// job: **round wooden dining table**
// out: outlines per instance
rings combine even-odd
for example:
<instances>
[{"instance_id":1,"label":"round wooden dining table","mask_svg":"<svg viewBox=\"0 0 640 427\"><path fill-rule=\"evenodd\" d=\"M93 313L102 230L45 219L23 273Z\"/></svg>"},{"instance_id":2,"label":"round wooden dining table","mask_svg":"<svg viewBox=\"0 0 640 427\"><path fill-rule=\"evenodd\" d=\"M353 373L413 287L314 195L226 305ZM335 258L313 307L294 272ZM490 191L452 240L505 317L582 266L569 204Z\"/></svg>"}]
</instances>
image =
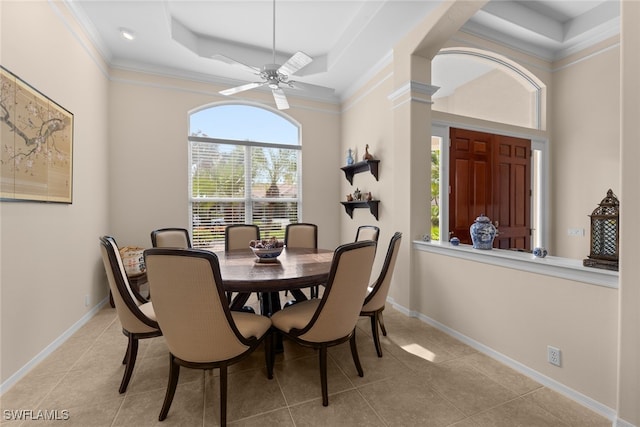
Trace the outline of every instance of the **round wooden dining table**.
<instances>
[{"instance_id":1,"label":"round wooden dining table","mask_svg":"<svg viewBox=\"0 0 640 427\"><path fill-rule=\"evenodd\" d=\"M215 252L218 258L224 290L228 292L235 292L247 296L253 292L257 292L264 296L261 300L262 313L269 316L281 308L277 292L300 289L326 283L328 279L334 252L334 250L320 249L284 248L280 256L273 262L258 262L258 259L248 247L247 249ZM241 309L247 298L234 298L231 309Z\"/></svg>"}]
</instances>

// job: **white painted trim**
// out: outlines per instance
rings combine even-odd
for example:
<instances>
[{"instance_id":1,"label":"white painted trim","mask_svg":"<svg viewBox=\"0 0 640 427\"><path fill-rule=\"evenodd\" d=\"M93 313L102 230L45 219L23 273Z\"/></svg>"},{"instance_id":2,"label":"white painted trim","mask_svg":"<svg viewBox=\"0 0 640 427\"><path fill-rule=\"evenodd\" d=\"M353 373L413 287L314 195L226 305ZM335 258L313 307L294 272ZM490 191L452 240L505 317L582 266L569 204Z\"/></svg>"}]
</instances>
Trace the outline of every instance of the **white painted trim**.
<instances>
[{"instance_id":1,"label":"white painted trim","mask_svg":"<svg viewBox=\"0 0 640 427\"><path fill-rule=\"evenodd\" d=\"M412 248L419 251L434 253L507 268L560 278L588 284L618 289L619 274L615 271L587 267L583 266L581 260L550 256L543 258L536 258L530 253L499 249L485 250L474 249L469 245L462 244L455 246L447 242L434 241L426 242L415 240Z\"/></svg>"},{"instance_id":2,"label":"white painted trim","mask_svg":"<svg viewBox=\"0 0 640 427\"><path fill-rule=\"evenodd\" d=\"M97 67L104 77L109 79L109 73L108 66L111 59L110 53L107 53L103 43L98 41L97 32L84 26L88 20L81 18L78 14L79 12L75 5L67 0L64 3L74 16L77 21L80 22L93 45L89 47L82 37L75 29L72 23L68 20L60 9L58 3L52 0L48 0L48 4L71 34L76 40L87 55ZM93 46L98 53L96 57L91 48Z\"/></svg>"},{"instance_id":3,"label":"white painted trim","mask_svg":"<svg viewBox=\"0 0 640 427\"><path fill-rule=\"evenodd\" d=\"M76 332L101 310L108 302L110 298L106 297L88 312L68 329L51 343L42 350L37 355L0 385L0 395L4 394L7 391L32 370L37 365L44 360L63 344Z\"/></svg>"},{"instance_id":4,"label":"white painted trim","mask_svg":"<svg viewBox=\"0 0 640 427\"><path fill-rule=\"evenodd\" d=\"M561 383L540 373L517 361L471 338L466 336L427 316L415 311L409 310L407 308L395 303L391 297L386 300L395 309L408 316L417 318L423 322L449 335L488 356L506 365L520 373L527 376L548 388L561 394L612 421L612 426L617 427L636 427L617 418L617 412L613 409L577 391L572 389Z\"/></svg>"},{"instance_id":5,"label":"white painted trim","mask_svg":"<svg viewBox=\"0 0 640 427\"><path fill-rule=\"evenodd\" d=\"M421 94L426 95L430 98L432 95L436 93L439 88L440 87L414 81L409 81L388 95L388 99L391 101L395 101L400 97L408 93L415 92ZM415 99L412 95L412 99ZM429 98L429 100L430 104L431 102Z\"/></svg>"}]
</instances>

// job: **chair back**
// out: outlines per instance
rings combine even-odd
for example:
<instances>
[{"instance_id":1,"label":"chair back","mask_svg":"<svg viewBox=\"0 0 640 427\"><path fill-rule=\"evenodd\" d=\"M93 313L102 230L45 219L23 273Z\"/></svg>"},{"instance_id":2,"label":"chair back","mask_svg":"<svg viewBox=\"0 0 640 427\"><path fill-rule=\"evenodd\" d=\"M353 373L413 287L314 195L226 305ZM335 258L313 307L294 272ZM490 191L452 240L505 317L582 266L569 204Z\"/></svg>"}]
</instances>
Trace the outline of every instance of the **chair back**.
<instances>
[{"instance_id":1,"label":"chair back","mask_svg":"<svg viewBox=\"0 0 640 427\"><path fill-rule=\"evenodd\" d=\"M297 336L304 340L312 342L328 342L346 337L354 330L366 295L369 280L375 256L376 243L372 241L364 241L345 244L337 248L333 259L329 277L323 296L309 324L297 333Z\"/></svg>"},{"instance_id":2,"label":"chair back","mask_svg":"<svg viewBox=\"0 0 640 427\"><path fill-rule=\"evenodd\" d=\"M116 310L123 329L135 333L153 332L158 330L158 326L157 322L149 318L138 307L147 302L134 292L129 283L120 254L118 247L114 238L110 236L100 236L102 258L111 292Z\"/></svg>"},{"instance_id":3,"label":"chair back","mask_svg":"<svg viewBox=\"0 0 640 427\"><path fill-rule=\"evenodd\" d=\"M377 242L379 237L379 227L371 225L366 225L358 227L355 241L372 240Z\"/></svg>"},{"instance_id":4,"label":"chair back","mask_svg":"<svg viewBox=\"0 0 640 427\"><path fill-rule=\"evenodd\" d=\"M316 224L304 223L295 223L286 225L284 243L285 247L300 248L306 248L317 249L317 244L318 230Z\"/></svg>"},{"instance_id":5,"label":"chair back","mask_svg":"<svg viewBox=\"0 0 640 427\"><path fill-rule=\"evenodd\" d=\"M396 232L391 238L388 250L379 276L366 298L363 306L362 311L374 311L384 307L387 298L394 269L402 236L402 233Z\"/></svg>"},{"instance_id":6,"label":"chair back","mask_svg":"<svg viewBox=\"0 0 640 427\"><path fill-rule=\"evenodd\" d=\"M248 224L228 225L225 230L225 251L228 251L238 249L245 249L249 247L249 242L252 240L260 240L260 231L258 225Z\"/></svg>"},{"instance_id":7,"label":"chair back","mask_svg":"<svg viewBox=\"0 0 640 427\"><path fill-rule=\"evenodd\" d=\"M164 228L153 230L151 234L152 247L191 248L191 243L188 230L181 228Z\"/></svg>"},{"instance_id":8,"label":"chair back","mask_svg":"<svg viewBox=\"0 0 640 427\"><path fill-rule=\"evenodd\" d=\"M240 334L234 322L223 290L218 259L214 253L208 251L195 249L155 248L144 250L145 263L156 316L170 352L177 358L191 362L212 362L231 359L247 350L250 342Z\"/></svg>"}]
</instances>

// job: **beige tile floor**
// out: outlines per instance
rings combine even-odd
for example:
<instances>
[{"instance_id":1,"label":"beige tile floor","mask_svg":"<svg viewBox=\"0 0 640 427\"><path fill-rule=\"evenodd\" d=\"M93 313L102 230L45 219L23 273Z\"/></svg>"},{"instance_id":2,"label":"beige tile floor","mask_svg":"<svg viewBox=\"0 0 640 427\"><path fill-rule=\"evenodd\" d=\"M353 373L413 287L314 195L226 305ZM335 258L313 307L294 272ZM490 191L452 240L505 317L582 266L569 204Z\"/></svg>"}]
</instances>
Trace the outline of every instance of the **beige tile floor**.
<instances>
[{"instance_id":1,"label":"beige tile floor","mask_svg":"<svg viewBox=\"0 0 640 427\"><path fill-rule=\"evenodd\" d=\"M315 351L285 342L285 352L277 356L274 379L267 380L262 349L229 370L228 424L236 426L506 426L612 426L610 421L482 354L436 329L387 307L384 316L389 336L383 339L383 358L376 357L367 318L359 321L357 332L358 349L365 375L358 378L347 343L330 349L328 367L329 407L321 406L318 362ZM218 426L219 413L218 371L181 370L180 382L166 421L158 421L168 375L168 351L162 337L141 341L136 367L126 394L118 394L118 388L124 368L121 363L127 343L114 310L107 306L51 355L1 397L2 426L58 425L63 426ZM67 410L70 418L64 421L6 421L6 410L17 410Z\"/></svg>"}]
</instances>

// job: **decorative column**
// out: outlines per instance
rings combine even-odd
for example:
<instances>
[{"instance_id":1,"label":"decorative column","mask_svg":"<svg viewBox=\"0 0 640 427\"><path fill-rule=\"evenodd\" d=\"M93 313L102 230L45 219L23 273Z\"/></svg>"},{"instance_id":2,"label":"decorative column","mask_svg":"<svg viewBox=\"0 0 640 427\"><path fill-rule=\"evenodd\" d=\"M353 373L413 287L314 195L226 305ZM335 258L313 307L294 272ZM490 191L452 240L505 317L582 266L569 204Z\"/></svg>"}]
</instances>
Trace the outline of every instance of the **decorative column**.
<instances>
[{"instance_id":1,"label":"decorative column","mask_svg":"<svg viewBox=\"0 0 640 427\"><path fill-rule=\"evenodd\" d=\"M394 274L394 298L400 306L408 307L410 312L419 310L421 285L414 282L416 264L411 244L430 229L430 204L431 98L438 88L431 85L431 62L433 57L470 17L474 15L487 1L444 1L393 48L393 75L394 89L389 96L394 124L393 134L394 212L394 230L402 231L403 237Z\"/></svg>"}]
</instances>

